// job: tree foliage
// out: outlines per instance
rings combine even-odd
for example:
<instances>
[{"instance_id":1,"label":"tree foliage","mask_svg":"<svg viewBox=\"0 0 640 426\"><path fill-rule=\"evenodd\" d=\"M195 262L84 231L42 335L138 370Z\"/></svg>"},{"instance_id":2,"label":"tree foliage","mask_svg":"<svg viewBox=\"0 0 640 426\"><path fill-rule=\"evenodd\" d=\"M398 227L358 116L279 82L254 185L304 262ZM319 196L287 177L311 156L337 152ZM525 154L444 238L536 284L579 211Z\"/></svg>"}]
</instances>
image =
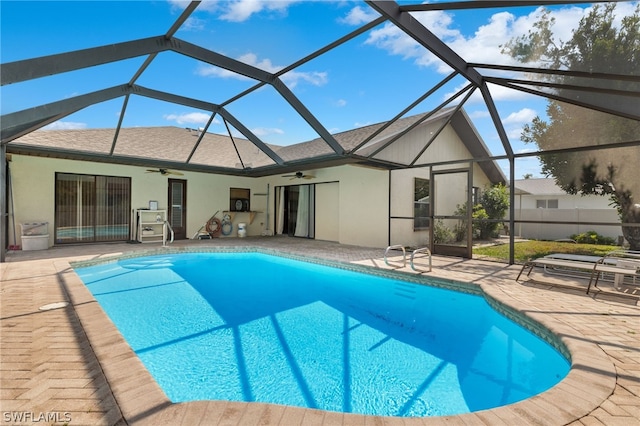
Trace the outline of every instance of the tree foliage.
<instances>
[{"instance_id":1,"label":"tree foliage","mask_svg":"<svg viewBox=\"0 0 640 426\"><path fill-rule=\"evenodd\" d=\"M503 184L500 183L485 189L482 193L479 204L473 205L472 216L472 229L474 234L474 238L487 239L497 237L502 223L496 221L501 221L504 217L509 208L509 195L508 188ZM466 235L466 222L462 219L454 231L456 237L456 241L462 241ZM467 203L458 206L453 215L466 217L467 213Z\"/></svg>"},{"instance_id":2,"label":"tree foliage","mask_svg":"<svg viewBox=\"0 0 640 426\"><path fill-rule=\"evenodd\" d=\"M521 138L524 142L536 144L540 151L587 146L599 146L599 150L552 153L541 155L542 172L547 176L553 176L560 187L572 194L608 196L618 211L623 225L623 233L633 249L640 249L640 227L625 224L640 224L640 150L637 146L618 148L602 148L611 143L637 141L640 137L640 121L625 118L550 99L547 106L547 119L538 116L524 128ZM640 4L632 14L616 21L616 3L610 3L603 5L595 5L581 20L568 42L555 39L553 30L555 22L549 11L543 9L532 30L527 34L513 39L503 47L503 51L524 62L534 62L553 69L594 72L622 75L638 75L640 71ZM624 79L608 79L597 83L602 88L638 92L640 84ZM578 76L554 74L546 77L554 83L585 86L597 84ZM608 95L613 102L617 95L580 91L581 99L588 101ZM555 92L562 97L575 98L576 91L564 85Z\"/></svg>"}]
</instances>

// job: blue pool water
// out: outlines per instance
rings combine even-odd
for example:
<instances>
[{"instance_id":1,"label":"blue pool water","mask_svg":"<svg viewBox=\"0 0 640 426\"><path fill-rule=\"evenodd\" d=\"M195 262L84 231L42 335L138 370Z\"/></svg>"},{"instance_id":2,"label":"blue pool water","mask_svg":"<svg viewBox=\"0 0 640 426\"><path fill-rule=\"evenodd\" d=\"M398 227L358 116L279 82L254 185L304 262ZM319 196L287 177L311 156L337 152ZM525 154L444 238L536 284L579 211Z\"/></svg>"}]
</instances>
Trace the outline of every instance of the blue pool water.
<instances>
[{"instance_id":1,"label":"blue pool water","mask_svg":"<svg viewBox=\"0 0 640 426\"><path fill-rule=\"evenodd\" d=\"M211 400L256 401L364 414L402 416L433 416L465 413L512 403L542 392L559 382L569 371L569 362L546 342L493 310L483 297L259 253L196 253L142 257L75 270L172 402Z\"/></svg>"}]
</instances>

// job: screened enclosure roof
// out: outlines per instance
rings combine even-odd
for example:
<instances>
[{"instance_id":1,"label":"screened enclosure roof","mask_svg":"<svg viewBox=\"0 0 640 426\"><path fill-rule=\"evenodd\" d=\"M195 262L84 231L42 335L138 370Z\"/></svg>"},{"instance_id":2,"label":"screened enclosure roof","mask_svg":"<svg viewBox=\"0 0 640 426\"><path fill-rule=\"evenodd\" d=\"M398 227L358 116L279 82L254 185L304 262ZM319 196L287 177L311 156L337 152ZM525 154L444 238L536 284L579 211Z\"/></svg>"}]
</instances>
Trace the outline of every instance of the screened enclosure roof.
<instances>
[{"instance_id":1,"label":"screened enclosure roof","mask_svg":"<svg viewBox=\"0 0 640 426\"><path fill-rule=\"evenodd\" d=\"M355 163L393 169L429 165L429 147L450 123L477 161L489 158L511 162L526 149L520 139L521 128L535 116L544 116L547 101L557 101L633 121L640 121L640 66L624 73L604 59L584 69L542 61L523 63L505 52L505 46L534 29L533 23L546 13L563 24L553 28L564 42L595 3L576 1L460 1L421 3L381 1L351 2L52 2L2 2L2 97L1 142L9 151L242 175L257 176L325 165ZM419 127L428 127L422 148L401 156L390 154L405 134ZM567 149L639 146L638 136L595 143L576 141ZM618 2L615 23L636 13L639 2ZM82 129L82 140L72 137L74 129ZM150 155L149 139L157 145Z\"/></svg>"}]
</instances>

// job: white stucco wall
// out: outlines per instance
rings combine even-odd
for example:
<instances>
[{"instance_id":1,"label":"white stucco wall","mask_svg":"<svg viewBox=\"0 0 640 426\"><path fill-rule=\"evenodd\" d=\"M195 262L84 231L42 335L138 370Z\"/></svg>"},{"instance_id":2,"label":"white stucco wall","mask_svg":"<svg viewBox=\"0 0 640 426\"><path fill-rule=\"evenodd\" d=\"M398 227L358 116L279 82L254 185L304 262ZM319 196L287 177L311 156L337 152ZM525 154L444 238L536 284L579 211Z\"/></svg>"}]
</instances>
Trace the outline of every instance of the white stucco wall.
<instances>
[{"instance_id":1,"label":"white stucco wall","mask_svg":"<svg viewBox=\"0 0 640 426\"><path fill-rule=\"evenodd\" d=\"M340 243L345 244L386 248L388 240L388 211L389 195L388 171L352 166L344 166L335 171L340 175Z\"/></svg>"},{"instance_id":2,"label":"white stucco wall","mask_svg":"<svg viewBox=\"0 0 640 426\"><path fill-rule=\"evenodd\" d=\"M54 244L55 196L55 172L131 177L131 204L133 209L148 207L149 200L156 200L159 204L159 209L167 209L168 177L155 173L147 173L145 167L140 167L16 155L12 155L12 160L10 164L13 189L14 218L9 217L9 244L14 243L13 226L14 219L16 226L16 244L21 245L19 223L34 221L49 221L50 246ZM184 176L169 175L169 177L187 180L187 237L190 238L216 211L221 210L217 217L222 218L222 211L229 209L229 187L249 188L251 192L251 209L259 212L247 229L249 235L260 235L266 221L266 197L254 195L266 192L266 183L261 179L256 179L191 172L184 172ZM236 213L232 237L236 235L238 222L249 223L249 213Z\"/></svg>"},{"instance_id":3,"label":"white stucco wall","mask_svg":"<svg viewBox=\"0 0 640 426\"><path fill-rule=\"evenodd\" d=\"M358 245L370 247L386 247L388 238L388 171L349 165L319 169L302 169L305 174L314 175L313 179L292 179L288 177L276 176L265 178L272 189L282 186L308 184L316 184L316 209L315 226L317 239L336 241L343 244ZM270 205L272 210L275 197L271 195Z\"/></svg>"},{"instance_id":4,"label":"white stucco wall","mask_svg":"<svg viewBox=\"0 0 640 426\"><path fill-rule=\"evenodd\" d=\"M430 180L430 167L407 169L391 171L391 234L390 245L401 244L407 246L420 247L429 246L429 230L414 230L413 212L414 200L414 184L415 178ZM467 174L454 174L452 175L441 175L437 178L442 186L437 192L435 200L437 204L437 214L444 215L452 215L458 204L463 204L466 200ZM478 164L473 164L473 185L482 189L489 187L491 183ZM468 163L438 167L438 171L468 167Z\"/></svg>"},{"instance_id":5,"label":"white stucco wall","mask_svg":"<svg viewBox=\"0 0 640 426\"><path fill-rule=\"evenodd\" d=\"M321 205L316 220L317 238L337 241L341 243L374 247L387 247L388 171L352 166L343 166L311 171L317 177L312 180L295 181L279 176L252 178L207 174L186 171L183 176L169 176L187 181L187 237L191 238L216 211L220 211L217 217L222 218L222 212L229 209L229 191L231 187L249 188L251 192L251 209L258 212L250 225L248 213L235 213L233 233L229 236L236 236L238 222L248 223L247 232L250 236L260 235L267 227L267 208L269 208L270 230L274 217L274 190L276 186L303 183L327 184L318 185ZM9 244L14 244L12 220L16 223L16 244L21 245L19 224L23 222L42 221L49 222L49 246L54 244L55 198L55 172L131 177L131 195L132 209L148 207L149 199L158 201L160 209L167 209L167 177L156 173L147 173L145 167L129 166L17 155L13 155L11 165L14 197L13 201L15 214L10 220ZM266 193L269 184L269 197L261 195Z\"/></svg>"},{"instance_id":6,"label":"white stucco wall","mask_svg":"<svg viewBox=\"0 0 640 426\"><path fill-rule=\"evenodd\" d=\"M340 241L340 204L339 200L340 194L340 186L338 182L330 182L315 185L315 194L316 198L315 207L316 207L315 238L319 240L332 241Z\"/></svg>"}]
</instances>

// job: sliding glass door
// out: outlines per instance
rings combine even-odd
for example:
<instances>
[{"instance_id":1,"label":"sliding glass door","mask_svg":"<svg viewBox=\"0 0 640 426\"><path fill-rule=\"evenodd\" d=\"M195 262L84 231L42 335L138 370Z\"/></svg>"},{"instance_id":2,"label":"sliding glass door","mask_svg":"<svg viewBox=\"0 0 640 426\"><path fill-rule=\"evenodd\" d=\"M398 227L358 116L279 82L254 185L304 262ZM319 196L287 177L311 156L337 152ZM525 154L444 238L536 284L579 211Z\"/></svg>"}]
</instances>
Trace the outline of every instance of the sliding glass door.
<instances>
[{"instance_id":1,"label":"sliding glass door","mask_svg":"<svg viewBox=\"0 0 640 426\"><path fill-rule=\"evenodd\" d=\"M306 238L314 238L315 206L315 185L293 185L280 187L276 189L276 234L285 234L292 236Z\"/></svg>"},{"instance_id":2,"label":"sliding glass door","mask_svg":"<svg viewBox=\"0 0 640 426\"><path fill-rule=\"evenodd\" d=\"M56 178L55 211L55 244L90 242L123 241L130 239L131 213L131 178L119 177L57 173Z\"/></svg>"}]
</instances>

